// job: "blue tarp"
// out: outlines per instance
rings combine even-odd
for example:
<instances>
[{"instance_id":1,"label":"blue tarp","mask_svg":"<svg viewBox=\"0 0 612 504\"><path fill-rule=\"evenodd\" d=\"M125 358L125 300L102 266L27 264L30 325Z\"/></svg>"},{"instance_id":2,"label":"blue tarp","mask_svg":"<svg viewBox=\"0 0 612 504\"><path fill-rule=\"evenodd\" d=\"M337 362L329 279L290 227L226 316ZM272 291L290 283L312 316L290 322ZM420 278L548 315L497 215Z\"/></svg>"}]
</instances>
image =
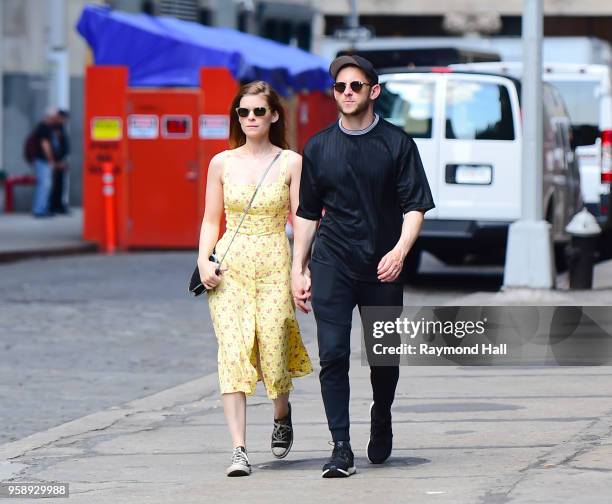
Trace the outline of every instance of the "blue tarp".
<instances>
[{"instance_id":1,"label":"blue tarp","mask_svg":"<svg viewBox=\"0 0 612 504\"><path fill-rule=\"evenodd\" d=\"M266 80L280 93L286 96L292 91L328 89L332 82L328 72L328 66L325 60L303 50L230 29L214 28L169 17L156 17L143 14L130 14L97 6L86 6L76 26L77 31L84 37L92 49L96 65L124 65L129 67L129 86L161 87L166 86L199 86L199 67L226 67L237 80Z\"/></svg>"}]
</instances>

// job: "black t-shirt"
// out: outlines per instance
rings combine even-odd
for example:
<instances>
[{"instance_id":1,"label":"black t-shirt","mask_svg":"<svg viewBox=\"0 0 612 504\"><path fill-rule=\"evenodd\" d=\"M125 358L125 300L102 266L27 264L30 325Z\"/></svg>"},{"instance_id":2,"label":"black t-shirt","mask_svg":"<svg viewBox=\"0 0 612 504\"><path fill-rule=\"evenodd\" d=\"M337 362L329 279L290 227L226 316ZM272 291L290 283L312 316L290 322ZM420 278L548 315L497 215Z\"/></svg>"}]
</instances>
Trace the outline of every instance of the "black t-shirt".
<instances>
[{"instance_id":1,"label":"black t-shirt","mask_svg":"<svg viewBox=\"0 0 612 504\"><path fill-rule=\"evenodd\" d=\"M48 140L53 147L53 132L52 127L42 122L39 123L34 132L34 135L37 141L36 159L48 160L42 148L42 140Z\"/></svg>"},{"instance_id":2,"label":"black t-shirt","mask_svg":"<svg viewBox=\"0 0 612 504\"><path fill-rule=\"evenodd\" d=\"M377 118L378 122L361 134L348 134L336 123L316 134L307 143L304 150L300 189L300 200L297 215L308 220L319 220L325 207L325 214L317 231L311 260L342 268L353 279L378 282L377 273L378 263L397 243L401 234L404 213L414 210L426 211L435 207L416 144L404 131L381 118Z\"/></svg>"},{"instance_id":3,"label":"black t-shirt","mask_svg":"<svg viewBox=\"0 0 612 504\"><path fill-rule=\"evenodd\" d=\"M56 161L63 161L67 156L70 152L70 147L69 140L66 134L64 126L60 124L61 125L55 125L52 130L53 136L52 144L54 156Z\"/></svg>"}]
</instances>

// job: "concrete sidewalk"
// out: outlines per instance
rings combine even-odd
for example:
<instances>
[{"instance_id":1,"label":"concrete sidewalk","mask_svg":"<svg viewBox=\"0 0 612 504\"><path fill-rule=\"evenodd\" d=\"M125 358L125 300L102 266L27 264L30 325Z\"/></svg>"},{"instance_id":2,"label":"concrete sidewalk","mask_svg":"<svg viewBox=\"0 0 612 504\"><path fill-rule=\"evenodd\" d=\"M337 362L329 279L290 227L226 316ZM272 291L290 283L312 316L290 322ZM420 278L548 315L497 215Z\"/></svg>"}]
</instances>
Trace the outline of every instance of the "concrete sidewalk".
<instances>
[{"instance_id":1,"label":"concrete sidewalk","mask_svg":"<svg viewBox=\"0 0 612 504\"><path fill-rule=\"evenodd\" d=\"M37 257L91 252L97 250L97 245L84 241L82 237L82 228L83 216L81 208L72 208L70 215L58 215L51 218L34 218L30 213L18 213L0 214L0 262L9 261L31 257Z\"/></svg>"},{"instance_id":2,"label":"concrete sidewalk","mask_svg":"<svg viewBox=\"0 0 612 504\"><path fill-rule=\"evenodd\" d=\"M248 404L248 448L254 472L249 478L228 478L223 474L230 457L230 440L218 395L216 374L210 375L148 397L111 408L0 447L0 479L28 482L60 481L70 483L70 503L120 503L287 502L354 502L479 503L607 503L612 477L612 368L495 368L419 367L402 368L394 410L395 448L391 459L383 466L370 465L364 455L369 429L368 409L371 396L368 369L360 365L359 330L353 330L351 393L352 442L357 459L357 474L346 480L321 480L319 470L331 451L316 373L296 380L293 398L295 441L289 457L276 461L269 451L272 409L261 388ZM316 363L316 348L307 348Z\"/></svg>"}]
</instances>

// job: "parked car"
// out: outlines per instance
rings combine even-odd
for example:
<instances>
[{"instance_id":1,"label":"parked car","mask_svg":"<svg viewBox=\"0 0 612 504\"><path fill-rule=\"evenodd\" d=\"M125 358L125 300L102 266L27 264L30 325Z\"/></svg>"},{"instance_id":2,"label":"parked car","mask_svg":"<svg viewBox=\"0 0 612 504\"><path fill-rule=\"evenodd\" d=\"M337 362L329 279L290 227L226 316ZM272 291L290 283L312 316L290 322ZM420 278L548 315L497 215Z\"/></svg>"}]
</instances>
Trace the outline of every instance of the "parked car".
<instances>
[{"instance_id":1,"label":"parked car","mask_svg":"<svg viewBox=\"0 0 612 504\"><path fill-rule=\"evenodd\" d=\"M594 65L563 63L547 63L543 64L543 80L552 84L558 89L566 105L572 124L573 136L577 143L576 154L580 171L583 202L588 210L596 216L600 222L606 220L608 212L608 200L612 178L612 71L609 65ZM454 68L478 71L495 72L520 78L522 74L522 64L517 62L498 62L455 65L450 65Z\"/></svg>"},{"instance_id":2,"label":"parked car","mask_svg":"<svg viewBox=\"0 0 612 504\"><path fill-rule=\"evenodd\" d=\"M423 229L406 269L416 270L421 250L427 250L446 263L461 264L468 255L486 256L495 262L504 262L508 225L521 217L521 171L522 133L520 99L520 81L510 76L453 70L443 67L396 71L392 69L382 71L380 79L382 91L375 107L379 115L405 130L416 141L437 207L426 214ZM570 240L564 228L573 215L582 207L579 173L570 143L570 120L559 92L552 85L544 84L543 192L543 218L551 223L554 243L560 266L565 244Z\"/></svg>"}]
</instances>

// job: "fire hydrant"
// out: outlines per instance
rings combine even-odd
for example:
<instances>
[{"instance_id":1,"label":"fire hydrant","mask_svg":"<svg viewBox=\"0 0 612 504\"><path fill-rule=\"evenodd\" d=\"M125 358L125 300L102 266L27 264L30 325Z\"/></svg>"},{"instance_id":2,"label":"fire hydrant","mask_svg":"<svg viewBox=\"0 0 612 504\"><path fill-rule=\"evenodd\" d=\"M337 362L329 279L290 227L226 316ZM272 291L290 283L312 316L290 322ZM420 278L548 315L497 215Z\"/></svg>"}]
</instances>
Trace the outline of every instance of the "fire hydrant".
<instances>
[{"instance_id":1,"label":"fire hydrant","mask_svg":"<svg viewBox=\"0 0 612 504\"><path fill-rule=\"evenodd\" d=\"M566 227L566 232L571 235L571 244L568 250L569 276L569 285L570 289L591 289L593 281L593 271L595 262L599 255L597 249L601 229L593 215L585 208L584 208L574 216Z\"/></svg>"}]
</instances>

